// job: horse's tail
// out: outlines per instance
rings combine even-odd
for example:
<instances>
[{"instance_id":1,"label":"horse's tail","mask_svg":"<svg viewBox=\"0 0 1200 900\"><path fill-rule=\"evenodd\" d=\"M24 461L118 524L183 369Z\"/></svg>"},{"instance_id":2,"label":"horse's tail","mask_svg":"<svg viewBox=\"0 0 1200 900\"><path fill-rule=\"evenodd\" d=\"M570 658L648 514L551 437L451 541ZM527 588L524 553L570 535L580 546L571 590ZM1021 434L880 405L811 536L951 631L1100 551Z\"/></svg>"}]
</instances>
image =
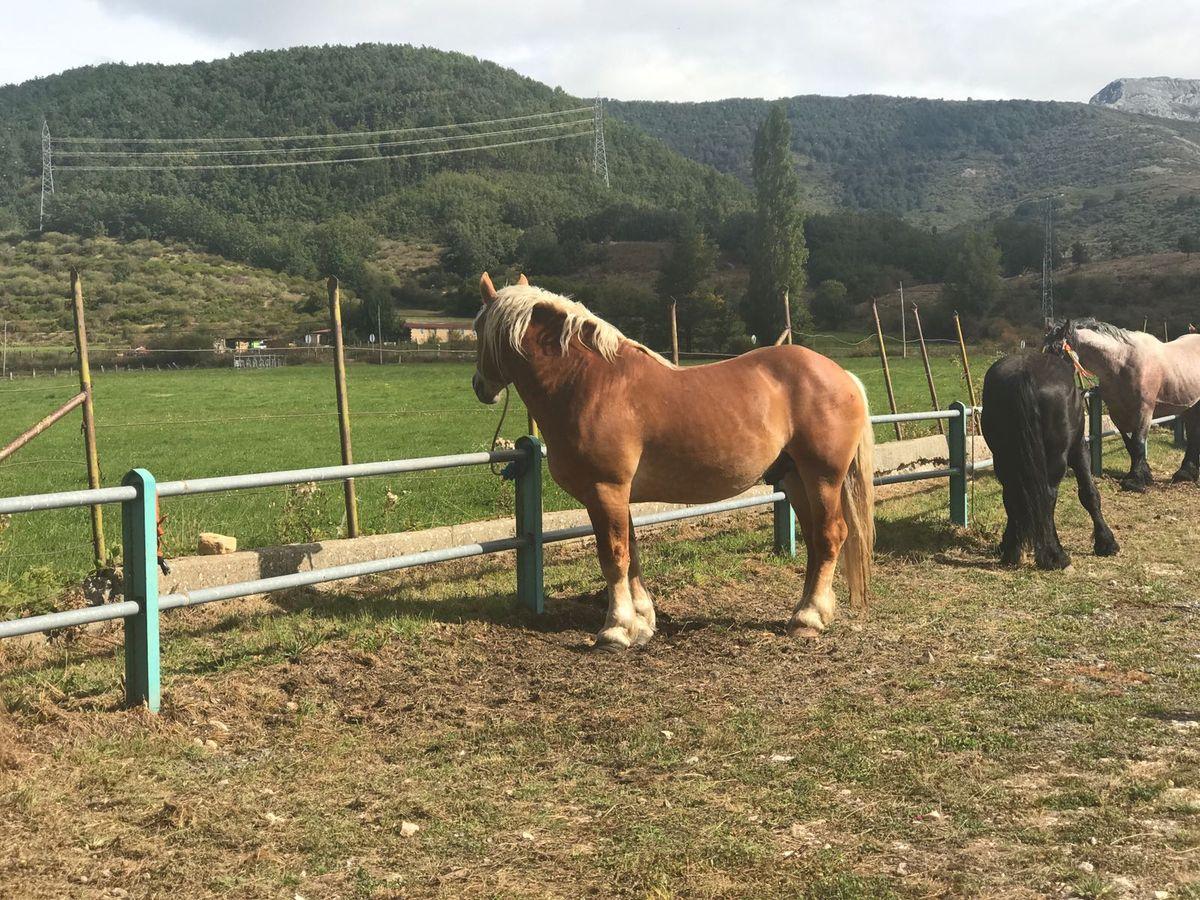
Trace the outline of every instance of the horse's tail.
<instances>
[{"instance_id":1,"label":"horse's tail","mask_svg":"<svg viewBox=\"0 0 1200 900\"><path fill-rule=\"evenodd\" d=\"M866 609L875 542L874 501L873 427L870 421L867 395L862 382L851 373L847 373L854 381L863 398L864 418L855 455L842 486L842 508L844 520L848 528L847 539L842 548L844 571L849 585L851 606L855 608Z\"/></svg>"},{"instance_id":2,"label":"horse's tail","mask_svg":"<svg viewBox=\"0 0 1200 900\"><path fill-rule=\"evenodd\" d=\"M1035 549L1046 545L1050 538L1047 525L1052 522L1053 508L1043 435L1042 419L1037 385L1030 371L1024 370L1019 373L1013 397L1012 446L1016 451L1017 471L1014 484L1004 486L1014 488L1020 506L1017 528L1022 540L1032 542Z\"/></svg>"}]
</instances>

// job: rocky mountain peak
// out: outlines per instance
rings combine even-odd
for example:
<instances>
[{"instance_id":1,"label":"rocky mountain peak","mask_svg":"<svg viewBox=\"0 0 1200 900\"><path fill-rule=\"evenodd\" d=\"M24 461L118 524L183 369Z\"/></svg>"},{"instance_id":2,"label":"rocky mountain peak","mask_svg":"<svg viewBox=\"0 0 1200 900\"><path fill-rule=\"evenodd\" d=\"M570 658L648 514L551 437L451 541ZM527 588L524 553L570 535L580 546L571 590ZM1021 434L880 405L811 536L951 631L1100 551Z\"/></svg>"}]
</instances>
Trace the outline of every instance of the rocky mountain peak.
<instances>
[{"instance_id":1,"label":"rocky mountain peak","mask_svg":"<svg viewBox=\"0 0 1200 900\"><path fill-rule=\"evenodd\" d=\"M1092 97L1089 103L1131 113L1191 121L1200 121L1200 79L1187 79L1168 77L1147 77L1143 78L1124 78L1113 81Z\"/></svg>"}]
</instances>

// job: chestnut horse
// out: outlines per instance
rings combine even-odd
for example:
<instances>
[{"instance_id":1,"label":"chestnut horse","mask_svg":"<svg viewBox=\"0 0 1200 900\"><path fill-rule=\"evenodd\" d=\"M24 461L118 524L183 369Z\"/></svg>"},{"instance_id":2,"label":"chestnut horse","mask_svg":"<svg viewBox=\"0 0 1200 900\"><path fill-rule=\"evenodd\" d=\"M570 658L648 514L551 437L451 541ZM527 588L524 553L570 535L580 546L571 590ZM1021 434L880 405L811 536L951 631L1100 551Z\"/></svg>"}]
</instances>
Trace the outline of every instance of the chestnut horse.
<instances>
[{"instance_id":1,"label":"chestnut horse","mask_svg":"<svg viewBox=\"0 0 1200 900\"><path fill-rule=\"evenodd\" d=\"M595 647L614 650L643 645L655 634L655 607L643 582L630 512L630 502L705 503L735 496L762 480L781 481L800 525L808 552L805 586L788 625L792 636L815 637L831 623L837 605L832 583L839 552L844 551L851 603L865 606L873 552L873 434L862 384L830 359L797 345L762 348L716 364L681 368L629 338L578 303L520 281L497 291L486 272L481 278L482 309L475 321L479 352L472 386L479 400L491 405L511 383L542 430L553 480L586 507L595 532L600 563L608 588L608 613Z\"/></svg>"}]
</instances>

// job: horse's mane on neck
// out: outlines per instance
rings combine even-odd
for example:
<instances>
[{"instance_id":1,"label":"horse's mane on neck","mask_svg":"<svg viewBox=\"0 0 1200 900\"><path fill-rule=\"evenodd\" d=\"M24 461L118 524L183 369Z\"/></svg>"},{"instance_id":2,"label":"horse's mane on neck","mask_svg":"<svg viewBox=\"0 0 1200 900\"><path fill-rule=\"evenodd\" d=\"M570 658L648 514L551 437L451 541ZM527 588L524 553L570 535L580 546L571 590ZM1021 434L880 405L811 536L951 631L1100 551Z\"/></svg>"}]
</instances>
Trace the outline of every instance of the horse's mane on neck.
<instances>
[{"instance_id":1,"label":"horse's mane on neck","mask_svg":"<svg viewBox=\"0 0 1200 900\"><path fill-rule=\"evenodd\" d=\"M566 356L575 338L610 363L616 359L622 345L627 344L645 353L666 367L674 367L668 360L641 344L626 337L613 325L599 318L580 303L537 287L526 285L511 285L500 289L487 310L482 332L478 335L481 359L498 361L503 350L510 349L522 356L526 355L521 345L537 309L547 310L561 317L559 340L562 355Z\"/></svg>"},{"instance_id":2,"label":"horse's mane on neck","mask_svg":"<svg viewBox=\"0 0 1200 900\"><path fill-rule=\"evenodd\" d=\"M1134 333L1120 327L1088 317L1076 320L1072 324L1076 330L1083 330L1092 331L1126 344L1133 344Z\"/></svg>"}]
</instances>

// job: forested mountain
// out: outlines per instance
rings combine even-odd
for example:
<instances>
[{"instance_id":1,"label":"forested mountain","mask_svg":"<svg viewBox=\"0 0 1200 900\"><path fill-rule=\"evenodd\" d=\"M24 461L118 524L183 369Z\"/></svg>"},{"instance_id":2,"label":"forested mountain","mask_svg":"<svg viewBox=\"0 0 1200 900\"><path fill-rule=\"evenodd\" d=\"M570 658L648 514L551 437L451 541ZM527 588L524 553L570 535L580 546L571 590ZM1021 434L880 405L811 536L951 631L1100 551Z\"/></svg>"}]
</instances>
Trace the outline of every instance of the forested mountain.
<instances>
[{"instance_id":1,"label":"forested mountain","mask_svg":"<svg viewBox=\"0 0 1200 900\"><path fill-rule=\"evenodd\" d=\"M950 227L1008 215L1044 216L1044 198L1055 197L1056 217L1068 233L1102 251L1136 252L1173 246L1180 233L1200 226L1200 124L1135 116L1084 104L1024 101L945 101L874 96L833 97L801 96L786 100L797 159L811 206L892 212L922 226ZM650 133L691 158L747 180L754 132L770 105L764 100L733 99L706 103L610 102L609 113Z\"/></svg>"},{"instance_id":2,"label":"forested mountain","mask_svg":"<svg viewBox=\"0 0 1200 900\"><path fill-rule=\"evenodd\" d=\"M400 135L400 146L334 150L319 154L263 153L293 143L129 143L134 139L215 138L380 131L519 117L591 105L497 65L456 53L404 46L365 45L259 52L193 65L101 65L0 88L0 230L36 226L41 165L40 130L44 116L56 142L65 138L121 138L126 143L55 144L56 192L49 205L47 228L89 235L104 233L132 238L185 239L225 255L297 273L339 270L350 278L361 249L377 235L418 237L460 245L463 265L512 250L524 229L537 223L579 238L662 236L673 211L687 205L716 220L744 203L747 193L737 181L682 157L634 127L610 120L607 130L611 190L592 173L589 110L562 119L582 119L577 138L448 155L324 165L233 170L89 172L69 170L67 165L192 164L367 156L465 145L424 142L437 129ZM520 130L551 120L523 120L472 129L505 133L475 143L505 142L565 132ZM199 151L198 155L157 155L182 146ZM85 156L78 153L115 150L128 156ZM362 143L393 140L387 135L358 139Z\"/></svg>"}]
</instances>

